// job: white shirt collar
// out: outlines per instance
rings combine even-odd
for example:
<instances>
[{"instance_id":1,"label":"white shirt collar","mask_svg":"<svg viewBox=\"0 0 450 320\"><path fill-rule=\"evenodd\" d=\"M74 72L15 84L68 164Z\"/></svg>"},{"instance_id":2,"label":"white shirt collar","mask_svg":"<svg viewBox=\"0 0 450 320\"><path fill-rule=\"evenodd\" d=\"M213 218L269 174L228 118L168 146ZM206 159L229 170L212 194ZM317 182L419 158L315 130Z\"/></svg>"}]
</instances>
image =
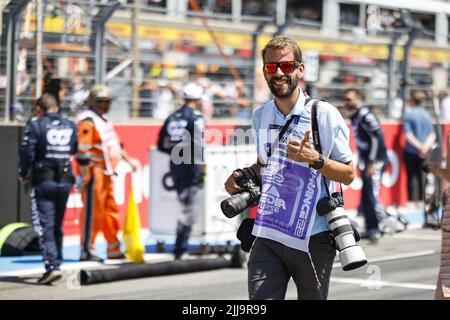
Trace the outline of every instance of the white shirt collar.
<instances>
[{"instance_id":1,"label":"white shirt collar","mask_svg":"<svg viewBox=\"0 0 450 320\"><path fill-rule=\"evenodd\" d=\"M304 94L300 87L299 89L300 93L299 91L299 96L296 103L289 114L288 113L288 117L292 116L293 115L299 115L303 112L304 108L305 101L306 99Z\"/></svg>"},{"instance_id":2,"label":"white shirt collar","mask_svg":"<svg viewBox=\"0 0 450 320\"><path fill-rule=\"evenodd\" d=\"M303 92L299 86L298 88L299 92L300 90L298 98L294 106L289 114L285 117L279 109L276 103L275 99L274 98L274 103L277 109L277 112L284 117L286 121L291 117L294 115L300 115L303 111L306 98Z\"/></svg>"}]
</instances>

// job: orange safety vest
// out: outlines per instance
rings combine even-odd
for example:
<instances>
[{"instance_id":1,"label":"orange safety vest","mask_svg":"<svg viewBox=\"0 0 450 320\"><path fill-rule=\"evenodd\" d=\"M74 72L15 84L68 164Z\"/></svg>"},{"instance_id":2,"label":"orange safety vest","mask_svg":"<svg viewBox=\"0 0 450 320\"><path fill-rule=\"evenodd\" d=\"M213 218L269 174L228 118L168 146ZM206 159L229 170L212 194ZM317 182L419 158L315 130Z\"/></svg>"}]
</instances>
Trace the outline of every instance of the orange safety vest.
<instances>
[{"instance_id":1,"label":"orange safety vest","mask_svg":"<svg viewBox=\"0 0 450 320\"><path fill-rule=\"evenodd\" d=\"M118 163L122 158L122 148L118 137L114 129L112 122L108 120L106 115L101 116L91 110L84 110L77 118L78 142L78 148L79 152L89 153L91 159L103 168L107 174L113 174Z\"/></svg>"}]
</instances>

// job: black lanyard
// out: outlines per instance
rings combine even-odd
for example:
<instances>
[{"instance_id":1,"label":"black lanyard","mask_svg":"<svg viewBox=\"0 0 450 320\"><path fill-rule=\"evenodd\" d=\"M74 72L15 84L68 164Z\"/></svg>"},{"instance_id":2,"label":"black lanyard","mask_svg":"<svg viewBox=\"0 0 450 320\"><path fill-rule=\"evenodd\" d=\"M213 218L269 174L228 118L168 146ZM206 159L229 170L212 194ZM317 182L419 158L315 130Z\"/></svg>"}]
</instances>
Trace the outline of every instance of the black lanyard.
<instances>
[{"instance_id":1,"label":"black lanyard","mask_svg":"<svg viewBox=\"0 0 450 320\"><path fill-rule=\"evenodd\" d=\"M279 132L278 137L272 144L267 152L268 159L269 158L270 158L272 154L272 150L275 150L277 144L281 141L289 127L291 123L295 120L296 125L297 124L299 120L299 115L292 115L290 119L288 119L284 126L282 128Z\"/></svg>"}]
</instances>

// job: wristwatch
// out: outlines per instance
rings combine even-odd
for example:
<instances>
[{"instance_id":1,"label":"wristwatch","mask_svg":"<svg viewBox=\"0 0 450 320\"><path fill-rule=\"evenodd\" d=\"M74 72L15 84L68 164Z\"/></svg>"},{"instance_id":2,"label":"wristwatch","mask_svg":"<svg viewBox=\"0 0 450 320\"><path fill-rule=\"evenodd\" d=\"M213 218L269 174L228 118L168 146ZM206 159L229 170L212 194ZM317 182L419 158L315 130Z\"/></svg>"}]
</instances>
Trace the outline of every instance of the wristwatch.
<instances>
[{"instance_id":1,"label":"wristwatch","mask_svg":"<svg viewBox=\"0 0 450 320\"><path fill-rule=\"evenodd\" d=\"M312 165L310 163L309 167L314 169L317 170L321 169L324 165L324 161L323 156L320 152L319 155L319 159L315 161Z\"/></svg>"}]
</instances>

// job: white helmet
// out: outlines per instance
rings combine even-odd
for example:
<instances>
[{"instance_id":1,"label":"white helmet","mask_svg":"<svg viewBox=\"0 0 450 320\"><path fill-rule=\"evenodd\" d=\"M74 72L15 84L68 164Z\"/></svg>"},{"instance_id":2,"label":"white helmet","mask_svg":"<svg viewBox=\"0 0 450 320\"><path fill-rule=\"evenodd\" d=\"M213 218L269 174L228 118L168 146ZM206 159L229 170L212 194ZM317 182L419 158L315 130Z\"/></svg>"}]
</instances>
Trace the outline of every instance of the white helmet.
<instances>
[{"instance_id":1,"label":"white helmet","mask_svg":"<svg viewBox=\"0 0 450 320\"><path fill-rule=\"evenodd\" d=\"M201 98L203 94L203 88L200 86L194 83L189 83L191 84L186 85L183 90L183 98L189 100L196 100L201 99Z\"/></svg>"}]
</instances>

